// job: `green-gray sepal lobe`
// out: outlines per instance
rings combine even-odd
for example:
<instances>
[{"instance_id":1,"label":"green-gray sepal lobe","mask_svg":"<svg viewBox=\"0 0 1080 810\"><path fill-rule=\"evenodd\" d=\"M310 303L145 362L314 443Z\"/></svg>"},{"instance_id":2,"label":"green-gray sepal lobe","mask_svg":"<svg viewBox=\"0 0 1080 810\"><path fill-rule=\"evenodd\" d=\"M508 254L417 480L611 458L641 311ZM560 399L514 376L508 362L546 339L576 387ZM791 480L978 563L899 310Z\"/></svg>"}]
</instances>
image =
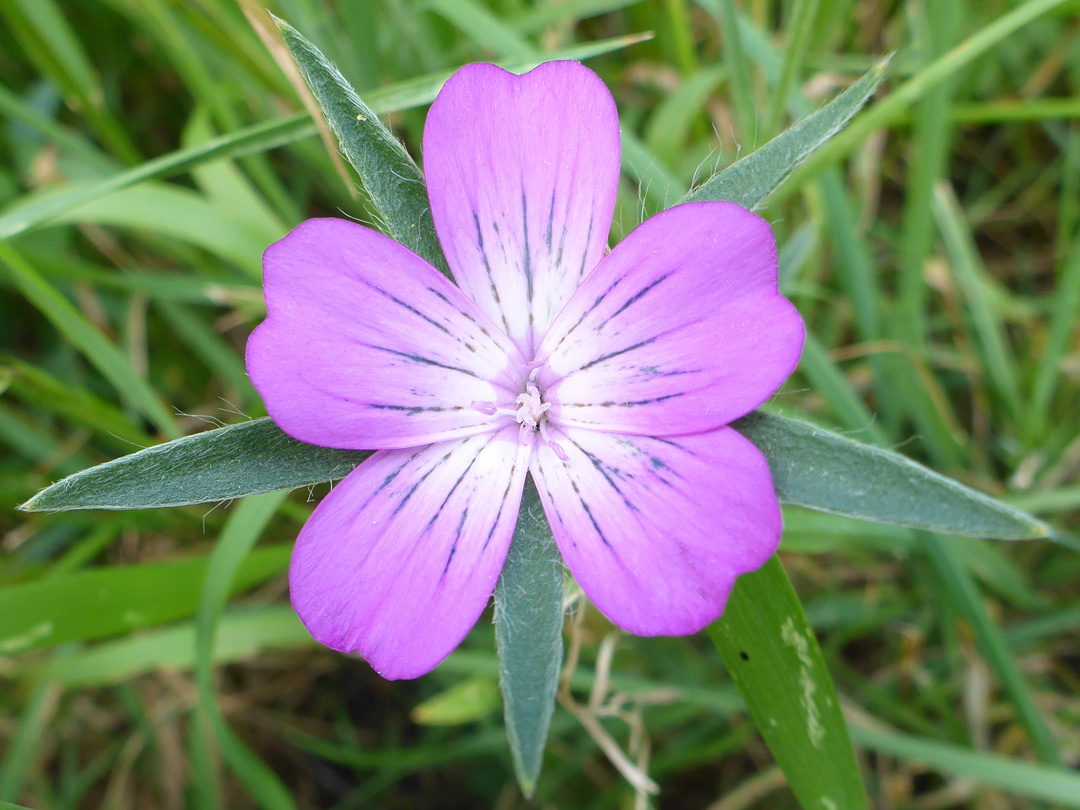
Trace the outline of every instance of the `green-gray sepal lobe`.
<instances>
[{"instance_id":1,"label":"green-gray sepal lobe","mask_svg":"<svg viewBox=\"0 0 1080 810\"><path fill-rule=\"evenodd\" d=\"M547 736L553 713L563 654L563 564L531 477L526 484L517 524L507 559L495 592L495 628L506 729L517 779L525 795L530 798L538 781Z\"/></svg>"},{"instance_id":2,"label":"green-gray sepal lobe","mask_svg":"<svg viewBox=\"0 0 1080 810\"><path fill-rule=\"evenodd\" d=\"M739 577L729 597L724 614L707 629L741 693L757 727L803 808L810 810L865 810L867 803L851 743L829 670L798 598L779 560L774 555L760 570Z\"/></svg>"},{"instance_id":3,"label":"green-gray sepal lobe","mask_svg":"<svg viewBox=\"0 0 1080 810\"><path fill-rule=\"evenodd\" d=\"M750 210L757 208L786 178L796 166L843 128L867 101L884 78L891 57L882 60L860 79L819 110L805 117L760 148L714 175L688 193L678 202L721 201L734 202Z\"/></svg>"},{"instance_id":4,"label":"green-gray sepal lobe","mask_svg":"<svg viewBox=\"0 0 1080 810\"><path fill-rule=\"evenodd\" d=\"M908 526L929 531L1010 540L1053 536L1050 528L1036 518L939 474L898 453L869 446L808 423L758 411L732 425L755 443L768 459L777 491L781 499L819 510L875 522ZM299 488L342 478L369 454L364 451L338 450L300 443L286 435L267 417L161 444L77 473L40 492L21 508L32 511L56 511L87 508L128 509L184 505L225 500L273 490Z\"/></svg>"},{"instance_id":5,"label":"green-gray sepal lobe","mask_svg":"<svg viewBox=\"0 0 1080 810\"><path fill-rule=\"evenodd\" d=\"M344 155L357 172L376 210L387 235L414 251L444 273L449 272L431 220L429 203L422 173L406 149L364 102L332 63L310 42L284 21L274 18L293 58L319 105L328 124L338 140Z\"/></svg>"},{"instance_id":6,"label":"green-gray sepal lobe","mask_svg":"<svg viewBox=\"0 0 1080 810\"><path fill-rule=\"evenodd\" d=\"M365 451L338 450L301 443L283 433L268 417L196 434L151 447L77 473L43 490L20 508L29 511L58 511L80 509L130 509L178 506L226 500L253 494L312 485L342 478L370 454Z\"/></svg>"},{"instance_id":7,"label":"green-gray sepal lobe","mask_svg":"<svg viewBox=\"0 0 1080 810\"><path fill-rule=\"evenodd\" d=\"M758 446L768 460L777 493L782 500L822 511L876 522L912 527L934 532L1007 540L1052 537L1052 529L1032 516L933 471L900 454L857 442L806 422L757 411L732 425Z\"/></svg>"}]
</instances>

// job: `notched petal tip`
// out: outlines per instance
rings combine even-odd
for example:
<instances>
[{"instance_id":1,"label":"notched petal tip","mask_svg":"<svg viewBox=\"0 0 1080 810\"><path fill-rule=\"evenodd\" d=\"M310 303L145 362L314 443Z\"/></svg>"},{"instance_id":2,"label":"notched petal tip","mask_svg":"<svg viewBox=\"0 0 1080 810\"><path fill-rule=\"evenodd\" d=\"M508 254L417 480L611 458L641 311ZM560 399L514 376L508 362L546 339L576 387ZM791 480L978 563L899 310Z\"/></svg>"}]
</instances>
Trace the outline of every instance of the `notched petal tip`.
<instances>
[{"instance_id":1,"label":"notched petal tip","mask_svg":"<svg viewBox=\"0 0 1080 810\"><path fill-rule=\"evenodd\" d=\"M550 359L540 378L554 403L552 419L564 424L645 435L678 435L712 430L748 413L768 399L796 367L806 332L796 309L779 293L777 251L771 228L762 218L733 203L705 202L680 205L649 219L630 234L590 274L555 321L537 353Z\"/></svg>"},{"instance_id":2,"label":"notched petal tip","mask_svg":"<svg viewBox=\"0 0 1080 810\"><path fill-rule=\"evenodd\" d=\"M469 407L471 402L495 400L521 363L517 349L456 287L420 257L382 234L350 221L332 218L309 220L267 249L263 259L268 317L250 336L245 354L249 376L275 422L291 436L307 443L350 449L408 447L491 430L492 418Z\"/></svg>"},{"instance_id":3,"label":"notched petal tip","mask_svg":"<svg viewBox=\"0 0 1080 810\"><path fill-rule=\"evenodd\" d=\"M597 76L578 62L547 62L518 76L488 63L466 66L447 81L430 109L424 133L424 161L433 220L446 258L457 282L488 317L510 335L527 359L580 280L602 257L609 233L618 183L620 142L617 111L610 93Z\"/></svg>"}]
</instances>

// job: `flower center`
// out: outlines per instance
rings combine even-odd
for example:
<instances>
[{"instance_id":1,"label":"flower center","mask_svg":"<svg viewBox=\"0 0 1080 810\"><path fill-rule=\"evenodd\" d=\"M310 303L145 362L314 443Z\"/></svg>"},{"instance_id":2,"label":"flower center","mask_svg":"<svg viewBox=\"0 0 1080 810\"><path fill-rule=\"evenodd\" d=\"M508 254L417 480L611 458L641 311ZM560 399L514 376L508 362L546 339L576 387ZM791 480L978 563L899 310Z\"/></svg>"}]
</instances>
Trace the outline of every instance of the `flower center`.
<instances>
[{"instance_id":1,"label":"flower center","mask_svg":"<svg viewBox=\"0 0 1080 810\"><path fill-rule=\"evenodd\" d=\"M552 406L551 402L544 402L540 389L534 380L540 364L534 363L529 365L532 370L526 384L526 389L524 393L519 394L512 404L502 405L487 401L472 401L472 408L486 415L493 416L497 415L512 416L520 427L520 441L524 444L529 444L534 440L534 436L538 431L541 439L560 460L567 461L567 455L564 449L552 435L552 425L547 415Z\"/></svg>"},{"instance_id":2,"label":"flower center","mask_svg":"<svg viewBox=\"0 0 1080 810\"><path fill-rule=\"evenodd\" d=\"M515 401L519 407L515 415L516 421L523 426L527 426L535 430L539 428L542 422L546 421L545 413L551 408L551 403L543 403L538 387L534 384L528 383L525 393L520 394Z\"/></svg>"}]
</instances>

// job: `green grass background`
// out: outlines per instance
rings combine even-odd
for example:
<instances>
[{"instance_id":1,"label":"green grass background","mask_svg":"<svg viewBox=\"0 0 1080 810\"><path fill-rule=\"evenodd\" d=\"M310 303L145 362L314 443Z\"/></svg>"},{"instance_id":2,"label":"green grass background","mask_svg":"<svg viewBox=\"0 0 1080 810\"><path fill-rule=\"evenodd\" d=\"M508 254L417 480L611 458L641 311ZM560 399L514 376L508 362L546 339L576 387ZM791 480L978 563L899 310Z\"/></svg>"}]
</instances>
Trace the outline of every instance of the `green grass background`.
<instances>
[{"instance_id":1,"label":"green grass background","mask_svg":"<svg viewBox=\"0 0 1080 810\"><path fill-rule=\"evenodd\" d=\"M287 606L284 574L291 542L320 492L250 498L244 505L123 513L17 514L15 506L55 479L145 445L264 412L242 369L243 342L265 313L258 279L261 250L307 215L369 216L353 179L330 156L280 65L263 44L236 0L0 0L0 463L0 799L35 808L522 807L502 733L491 625L486 618L445 666L416 683L384 683L362 662L315 648ZM615 95L623 125L624 169L612 239L845 87L885 53L896 52L887 84L854 124L801 168L764 209L781 245L781 281L811 331L801 368L771 405L901 452L1073 531L1080 523L1080 3L1063 0L761 0L757 1L281 0L265 4L319 45L418 154L431 79L471 60L516 60L650 31L654 37L589 59ZM872 807L900 808L1080 806L1064 771L1080 762L1080 555L1060 546L941 538L787 508L782 559L805 604L848 712ZM572 622L582 649L572 685L578 703L593 702L608 733L661 787L653 807L796 807L709 641L619 637L593 609ZM576 718L558 708L536 806L616 809L645 806ZM220 537L238 548L259 541L241 560L213 650L196 651L196 622L212 622L227 586L206 585L206 560ZM225 161L207 143L250 129ZM140 166L146 180L117 190L107 180ZM47 195L83 188L77 205L60 206Z\"/></svg>"}]
</instances>

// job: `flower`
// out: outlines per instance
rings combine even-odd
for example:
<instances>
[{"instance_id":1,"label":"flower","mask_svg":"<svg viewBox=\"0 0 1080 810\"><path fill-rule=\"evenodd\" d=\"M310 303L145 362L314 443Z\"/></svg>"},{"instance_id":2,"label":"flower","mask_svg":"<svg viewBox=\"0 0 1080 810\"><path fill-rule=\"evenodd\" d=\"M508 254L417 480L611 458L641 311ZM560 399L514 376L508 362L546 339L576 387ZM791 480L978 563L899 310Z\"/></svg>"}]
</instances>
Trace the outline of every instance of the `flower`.
<instances>
[{"instance_id":1,"label":"flower","mask_svg":"<svg viewBox=\"0 0 1080 810\"><path fill-rule=\"evenodd\" d=\"M496 584L515 526L527 472L532 474L564 562L596 607L617 625L640 636L693 634L721 614L735 577L763 565L779 544L781 517L766 460L748 440L727 425L764 402L796 367L805 335L801 317L778 290L776 247L767 222L733 203L705 202L676 206L648 220L605 256L619 175L620 140L615 102L597 76L576 62L552 62L519 77L487 64L467 65L448 81L428 113L423 144L431 216L457 287L414 253L376 231L342 219L310 219L265 251L266 318L246 347L248 372L276 424L298 440L328 447L377 450L328 494L300 532L289 570L292 605L315 639L337 650L358 653L386 678L414 678L431 670L457 646L481 615Z\"/></svg>"}]
</instances>

